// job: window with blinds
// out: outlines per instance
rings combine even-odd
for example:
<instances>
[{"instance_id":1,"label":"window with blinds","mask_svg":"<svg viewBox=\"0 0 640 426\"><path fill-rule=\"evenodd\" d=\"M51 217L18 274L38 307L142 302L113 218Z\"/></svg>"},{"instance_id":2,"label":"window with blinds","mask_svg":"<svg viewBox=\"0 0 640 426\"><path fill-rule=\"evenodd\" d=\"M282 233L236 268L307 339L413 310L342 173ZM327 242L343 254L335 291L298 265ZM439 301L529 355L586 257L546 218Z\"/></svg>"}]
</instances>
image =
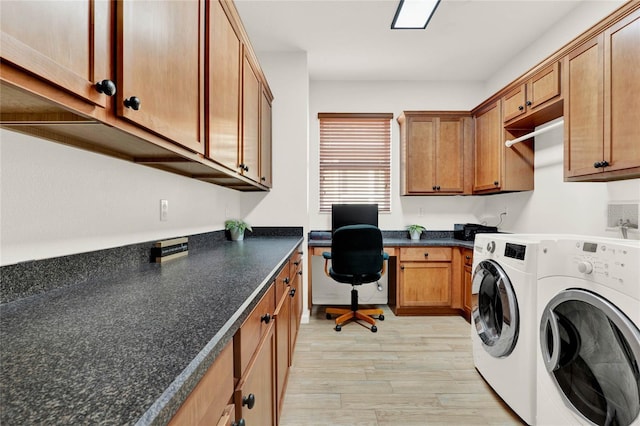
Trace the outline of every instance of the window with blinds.
<instances>
[{"instance_id":1,"label":"window with blinds","mask_svg":"<svg viewBox=\"0 0 640 426\"><path fill-rule=\"evenodd\" d=\"M319 113L320 129L320 157L319 162L320 186L319 190L320 212L331 212L332 203L377 203L380 212L390 212L391 136L391 113L375 114Z\"/></svg>"}]
</instances>

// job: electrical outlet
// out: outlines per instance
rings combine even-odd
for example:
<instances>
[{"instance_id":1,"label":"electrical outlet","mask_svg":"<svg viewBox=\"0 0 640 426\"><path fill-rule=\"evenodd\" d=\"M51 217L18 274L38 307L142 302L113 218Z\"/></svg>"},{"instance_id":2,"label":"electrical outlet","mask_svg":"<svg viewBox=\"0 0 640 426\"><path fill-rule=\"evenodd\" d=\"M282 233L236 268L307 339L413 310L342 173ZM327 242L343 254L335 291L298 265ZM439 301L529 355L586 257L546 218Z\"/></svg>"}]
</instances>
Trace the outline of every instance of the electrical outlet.
<instances>
[{"instance_id":1,"label":"electrical outlet","mask_svg":"<svg viewBox=\"0 0 640 426\"><path fill-rule=\"evenodd\" d=\"M168 219L168 200L160 200L160 221L167 221Z\"/></svg>"}]
</instances>

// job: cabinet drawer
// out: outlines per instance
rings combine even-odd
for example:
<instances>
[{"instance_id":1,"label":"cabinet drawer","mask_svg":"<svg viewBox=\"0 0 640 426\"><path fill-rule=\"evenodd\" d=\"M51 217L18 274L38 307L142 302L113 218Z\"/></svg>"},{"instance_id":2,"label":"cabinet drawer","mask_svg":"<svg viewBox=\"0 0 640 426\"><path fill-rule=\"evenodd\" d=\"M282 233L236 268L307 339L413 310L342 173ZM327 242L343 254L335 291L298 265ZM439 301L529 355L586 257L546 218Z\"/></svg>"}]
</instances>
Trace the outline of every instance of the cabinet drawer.
<instances>
[{"instance_id":1,"label":"cabinet drawer","mask_svg":"<svg viewBox=\"0 0 640 426\"><path fill-rule=\"evenodd\" d=\"M288 287L291 280L290 273L290 262L287 262L278 274L275 280L275 297L274 301L277 306L280 302L283 295L287 290Z\"/></svg>"},{"instance_id":2,"label":"cabinet drawer","mask_svg":"<svg viewBox=\"0 0 640 426\"><path fill-rule=\"evenodd\" d=\"M404 247L400 249L400 261L451 261L452 257L452 249L449 247Z\"/></svg>"},{"instance_id":3,"label":"cabinet drawer","mask_svg":"<svg viewBox=\"0 0 640 426\"><path fill-rule=\"evenodd\" d=\"M218 356L175 415L170 421L169 426L192 425L201 425L210 424L212 419L221 419L229 409L228 404L234 392L233 365L233 353L232 346L230 342Z\"/></svg>"},{"instance_id":4,"label":"cabinet drawer","mask_svg":"<svg viewBox=\"0 0 640 426\"><path fill-rule=\"evenodd\" d=\"M237 332L234 337L234 355L235 359L234 368L235 377L240 378L245 371L262 338L269 329L274 316L275 306L275 288L272 284L269 289Z\"/></svg>"}]
</instances>

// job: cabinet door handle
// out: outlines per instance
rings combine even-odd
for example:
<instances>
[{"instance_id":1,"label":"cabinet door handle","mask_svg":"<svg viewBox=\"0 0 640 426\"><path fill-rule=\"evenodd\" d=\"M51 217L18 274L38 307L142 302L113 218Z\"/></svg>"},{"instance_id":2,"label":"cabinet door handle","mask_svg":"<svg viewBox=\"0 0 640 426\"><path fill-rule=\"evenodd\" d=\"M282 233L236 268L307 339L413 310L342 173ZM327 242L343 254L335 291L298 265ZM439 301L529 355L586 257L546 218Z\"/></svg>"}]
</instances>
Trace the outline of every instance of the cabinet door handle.
<instances>
[{"instance_id":1,"label":"cabinet door handle","mask_svg":"<svg viewBox=\"0 0 640 426\"><path fill-rule=\"evenodd\" d=\"M265 322L263 323L268 324L271 320L271 316L268 312L261 317L261 322Z\"/></svg>"},{"instance_id":2,"label":"cabinet door handle","mask_svg":"<svg viewBox=\"0 0 640 426\"><path fill-rule=\"evenodd\" d=\"M469 260L472 258L468 255L467 255L464 257L468 260Z\"/></svg>"},{"instance_id":3,"label":"cabinet door handle","mask_svg":"<svg viewBox=\"0 0 640 426\"><path fill-rule=\"evenodd\" d=\"M291 289L289 293L290 297L294 297L295 296L296 290L294 287L293 289Z\"/></svg>"},{"instance_id":4,"label":"cabinet door handle","mask_svg":"<svg viewBox=\"0 0 640 426\"><path fill-rule=\"evenodd\" d=\"M135 96L131 96L133 97L128 98L123 101L124 105L126 108L130 108L134 110L139 110L141 105L141 100L137 97Z\"/></svg>"},{"instance_id":5,"label":"cabinet door handle","mask_svg":"<svg viewBox=\"0 0 640 426\"><path fill-rule=\"evenodd\" d=\"M532 104L532 103L530 100L526 102L526 106L531 106Z\"/></svg>"},{"instance_id":6,"label":"cabinet door handle","mask_svg":"<svg viewBox=\"0 0 640 426\"><path fill-rule=\"evenodd\" d=\"M432 186L432 190L436 191L434 190L436 190L436 186L434 186L436 185Z\"/></svg>"},{"instance_id":7,"label":"cabinet door handle","mask_svg":"<svg viewBox=\"0 0 640 426\"><path fill-rule=\"evenodd\" d=\"M285 284L289 284L290 283L290 279L291 278L287 277L283 279L283 281Z\"/></svg>"},{"instance_id":8,"label":"cabinet door handle","mask_svg":"<svg viewBox=\"0 0 640 426\"><path fill-rule=\"evenodd\" d=\"M116 86L114 82L110 80L106 79L96 83L95 84L94 86L97 92L102 93L108 96L114 96L116 92Z\"/></svg>"},{"instance_id":9,"label":"cabinet door handle","mask_svg":"<svg viewBox=\"0 0 640 426\"><path fill-rule=\"evenodd\" d=\"M403 266L402 264L400 267L401 270L404 270L405 268L404 264Z\"/></svg>"},{"instance_id":10,"label":"cabinet door handle","mask_svg":"<svg viewBox=\"0 0 640 426\"><path fill-rule=\"evenodd\" d=\"M425 257L428 257L429 255L428 251L427 253L426 251L424 254Z\"/></svg>"},{"instance_id":11,"label":"cabinet door handle","mask_svg":"<svg viewBox=\"0 0 640 426\"><path fill-rule=\"evenodd\" d=\"M252 409L254 407L255 403L255 395L251 393L247 396L243 396L242 401L242 406L244 406L246 405L248 409Z\"/></svg>"},{"instance_id":12,"label":"cabinet door handle","mask_svg":"<svg viewBox=\"0 0 640 426\"><path fill-rule=\"evenodd\" d=\"M262 176L261 179L261 181L264 181L262 182L266 181L266 177Z\"/></svg>"},{"instance_id":13,"label":"cabinet door handle","mask_svg":"<svg viewBox=\"0 0 640 426\"><path fill-rule=\"evenodd\" d=\"M249 167L247 166L243 163L242 163L238 166L241 170L245 171L249 171Z\"/></svg>"},{"instance_id":14,"label":"cabinet door handle","mask_svg":"<svg viewBox=\"0 0 640 426\"><path fill-rule=\"evenodd\" d=\"M436 190L440 191L441 189L442 188L438 185L437 187L436 185Z\"/></svg>"},{"instance_id":15,"label":"cabinet door handle","mask_svg":"<svg viewBox=\"0 0 640 426\"><path fill-rule=\"evenodd\" d=\"M303 273L301 269L299 272L298 270L298 274L302 276Z\"/></svg>"},{"instance_id":16,"label":"cabinet door handle","mask_svg":"<svg viewBox=\"0 0 640 426\"><path fill-rule=\"evenodd\" d=\"M499 181L494 181L494 186L499 186Z\"/></svg>"},{"instance_id":17,"label":"cabinet door handle","mask_svg":"<svg viewBox=\"0 0 640 426\"><path fill-rule=\"evenodd\" d=\"M300 263L300 261L297 261L293 263L295 264L293 265L298 266Z\"/></svg>"},{"instance_id":18,"label":"cabinet door handle","mask_svg":"<svg viewBox=\"0 0 640 426\"><path fill-rule=\"evenodd\" d=\"M518 107L519 111L523 111L524 110L524 106L521 105Z\"/></svg>"},{"instance_id":19,"label":"cabinet door handle","mask_svg":"<svg viewBox=\"0 0 640 426\"><path fill-rule=\"evenodd\" d=\"M607 167L610 165L608 161L604 160L605 161L596 162L594 163L594 167L597 168L602 168Z\"/></svg>"},{"instance_id":20,"label":"cabinet door handle","mask_svg":"<svg viewBox=\"0 0 640 426\"><path fill-rule=\"evenodd\" d=\"M246 426L246 423L244 419L242 418L236 422L234 422L233 421L232 426Z\"/></svg>"}]
</instances>

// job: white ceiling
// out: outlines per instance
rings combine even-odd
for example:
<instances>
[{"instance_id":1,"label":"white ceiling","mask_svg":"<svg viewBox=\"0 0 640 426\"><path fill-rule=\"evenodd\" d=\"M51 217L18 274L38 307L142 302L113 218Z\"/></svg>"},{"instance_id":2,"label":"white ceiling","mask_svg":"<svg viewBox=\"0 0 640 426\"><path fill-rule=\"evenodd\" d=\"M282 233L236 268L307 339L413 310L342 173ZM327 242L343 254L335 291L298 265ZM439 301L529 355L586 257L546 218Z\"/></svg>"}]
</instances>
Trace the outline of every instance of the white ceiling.
<instances>
[{"instance_id":1,"label":"white ceiling","mask_svg":"<svg viewBox=\"0 0 640 426\"><path fill-rule=\"evenodd\" d=\"M485 81L520 51L528 46L583 0L442 0L426 30L391 30L390 26L399 0L234 0L256 52L307 51L310 80L420 80L443 81Z\"/></svg>"}]
</instances>

